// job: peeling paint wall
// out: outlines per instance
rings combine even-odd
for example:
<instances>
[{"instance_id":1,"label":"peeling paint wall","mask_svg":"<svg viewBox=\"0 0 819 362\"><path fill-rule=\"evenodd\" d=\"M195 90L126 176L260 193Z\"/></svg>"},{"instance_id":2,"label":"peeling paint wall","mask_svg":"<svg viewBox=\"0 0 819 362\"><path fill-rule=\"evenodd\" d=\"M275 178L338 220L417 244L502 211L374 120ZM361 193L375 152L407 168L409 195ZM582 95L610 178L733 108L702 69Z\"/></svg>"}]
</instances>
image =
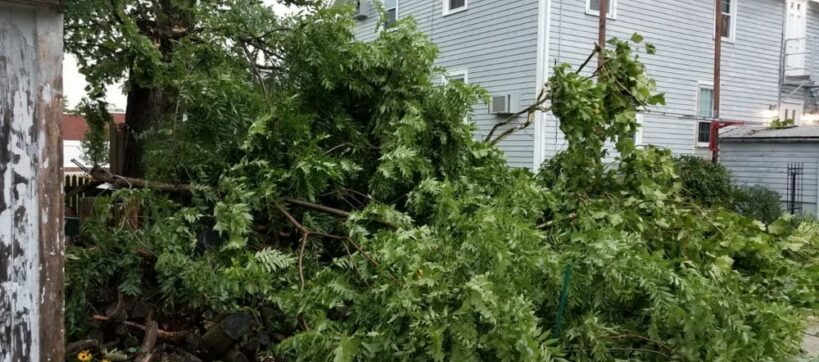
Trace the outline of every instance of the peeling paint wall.
<instances>
[{"instance_id":1,"label":"peeling paint wall","mask_svg":"<svg viewBox=\"0 0 819 362\"><path fill-rule=\"evenodd\" d=\"M62 233L63 217L61 131L61 106L62 20L56 9L39 4L27 5L22 1L11 2L0 0L0 361L63 361L63 238Z\"/></svg>"}]
</instances>

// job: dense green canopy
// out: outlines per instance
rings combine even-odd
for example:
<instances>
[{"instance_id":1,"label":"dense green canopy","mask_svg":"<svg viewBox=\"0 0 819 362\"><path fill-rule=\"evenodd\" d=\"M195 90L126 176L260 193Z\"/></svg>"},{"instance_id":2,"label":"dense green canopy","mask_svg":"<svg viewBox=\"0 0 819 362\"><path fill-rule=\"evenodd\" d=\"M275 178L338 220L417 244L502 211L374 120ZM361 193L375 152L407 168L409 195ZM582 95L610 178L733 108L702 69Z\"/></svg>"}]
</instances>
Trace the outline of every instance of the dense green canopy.
<instances>
[{"instance_id":1,"label":"dense green canopy","mask_svg":"<svg viewBox=\"0 0 819 362\"><path fill-rule=\"evenodd\" d=\"M212 21L231 25L224 38L206 37L191 42L185 70L171 78L180 95L172 120L154 128L146 170L152 180L196 185L190 193L163 193L149 189L123 190L97 204L97 217L84 226L84 238L68 250L68 333L76 340L88 332L90 310L116 302L110 291L159 307L158 317L177 330L197 331L218 314L239 310L255 316L251 334L277 336L259 352L292 360L502 360L783 361L798 352L803 309L817 303L819 226L780 219L768 226L717 207L702 208L682 197L668 150L634 148L637 110L662 102L638 57L638 48L653 53L637 34L628 41L613 39L605 51L606 65L592 76L564 64L554 67L539 108L547 108L558 118L569 147L536 173L508 167L500 150L473 138L474 127L463 119L484 94L480 87L454 82L437 85L436 46L406 18L368 44L355 39L348 9L327 9L269 22L254 19L276 19L263 7L239 8L234 5L219 9ZM261 67L239 50L246 36L256 40L245 49L268 62Z\"/></svg>"}]
</instances>

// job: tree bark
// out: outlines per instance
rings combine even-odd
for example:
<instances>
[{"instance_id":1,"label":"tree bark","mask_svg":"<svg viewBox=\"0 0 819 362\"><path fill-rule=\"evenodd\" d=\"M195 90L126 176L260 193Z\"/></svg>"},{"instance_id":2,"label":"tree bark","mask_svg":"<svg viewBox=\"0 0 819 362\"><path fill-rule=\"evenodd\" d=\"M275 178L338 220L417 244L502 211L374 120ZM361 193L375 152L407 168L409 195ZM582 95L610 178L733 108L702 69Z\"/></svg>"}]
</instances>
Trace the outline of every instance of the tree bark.
<instances>
[{"instance_id":1,"label":"tree bark","mask_svg":"<svg viewBox=\"0 0 819 362\"><path fill-rule=\"evenodd\" d=\"M163 120L172 116L173 106L173 97L169 91L156 88L150 88L141 86L132 81L131 88L127 96L125 148L122 173L123 176L140 178L145 176L145 142L139 136L161 124Z\"/></svg>"}]
</instances>

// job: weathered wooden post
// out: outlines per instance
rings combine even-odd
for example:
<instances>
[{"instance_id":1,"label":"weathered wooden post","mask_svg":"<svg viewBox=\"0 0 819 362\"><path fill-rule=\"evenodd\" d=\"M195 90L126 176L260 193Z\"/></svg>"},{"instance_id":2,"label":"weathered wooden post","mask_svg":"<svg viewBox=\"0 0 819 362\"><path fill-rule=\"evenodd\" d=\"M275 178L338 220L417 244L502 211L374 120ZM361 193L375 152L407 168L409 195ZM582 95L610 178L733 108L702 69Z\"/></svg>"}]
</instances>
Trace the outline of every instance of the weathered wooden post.
<instances>
[{"instance_id":1,"label":"weathered wooden post","mask_svg":"<svg viewBox=\"0 0 819 362\"><path fill-rule=\"evenodd\" d=\"M62 91L63 25L59 7L61 0L0 0L0 362L15 361L64 361L63 312L63 227L61 95Z\"/></svg>"}]
</instances>

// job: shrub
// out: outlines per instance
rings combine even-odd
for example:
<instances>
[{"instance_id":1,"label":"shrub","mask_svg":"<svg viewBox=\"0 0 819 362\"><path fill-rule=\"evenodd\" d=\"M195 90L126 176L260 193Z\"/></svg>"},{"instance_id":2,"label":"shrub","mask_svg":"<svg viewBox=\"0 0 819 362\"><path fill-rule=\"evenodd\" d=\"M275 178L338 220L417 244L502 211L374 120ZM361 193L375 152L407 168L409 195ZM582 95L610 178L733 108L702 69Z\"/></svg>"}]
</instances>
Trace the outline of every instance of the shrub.
<instances>
[{"instance_id":1,"label":"shrub","mask_svg":"<svg viewBox=\"0 0 819 362\"><path fill-rule=\"evenodd\" d=\"M767 224L771 223L782 216L783 211L780 202L780 195L776 192L761 186L752 186L748 187L735 187L732 194L732 206L734 210L740 214L754 218Z\"/></svg>"},{"instance_id":2,"label":"shrub","mask_svg":"<svg viewBox=\"0 0 819 362\"><path fill-rule=\"evenodd\" d=\"M722 165L711 162L695 156L678 156L674 160L675 167L681 183L683 196L691 200L693 200L705 206L728 206L732 197L733 189L731 183L729 171Z\"/></svg>"}]
</instances>

